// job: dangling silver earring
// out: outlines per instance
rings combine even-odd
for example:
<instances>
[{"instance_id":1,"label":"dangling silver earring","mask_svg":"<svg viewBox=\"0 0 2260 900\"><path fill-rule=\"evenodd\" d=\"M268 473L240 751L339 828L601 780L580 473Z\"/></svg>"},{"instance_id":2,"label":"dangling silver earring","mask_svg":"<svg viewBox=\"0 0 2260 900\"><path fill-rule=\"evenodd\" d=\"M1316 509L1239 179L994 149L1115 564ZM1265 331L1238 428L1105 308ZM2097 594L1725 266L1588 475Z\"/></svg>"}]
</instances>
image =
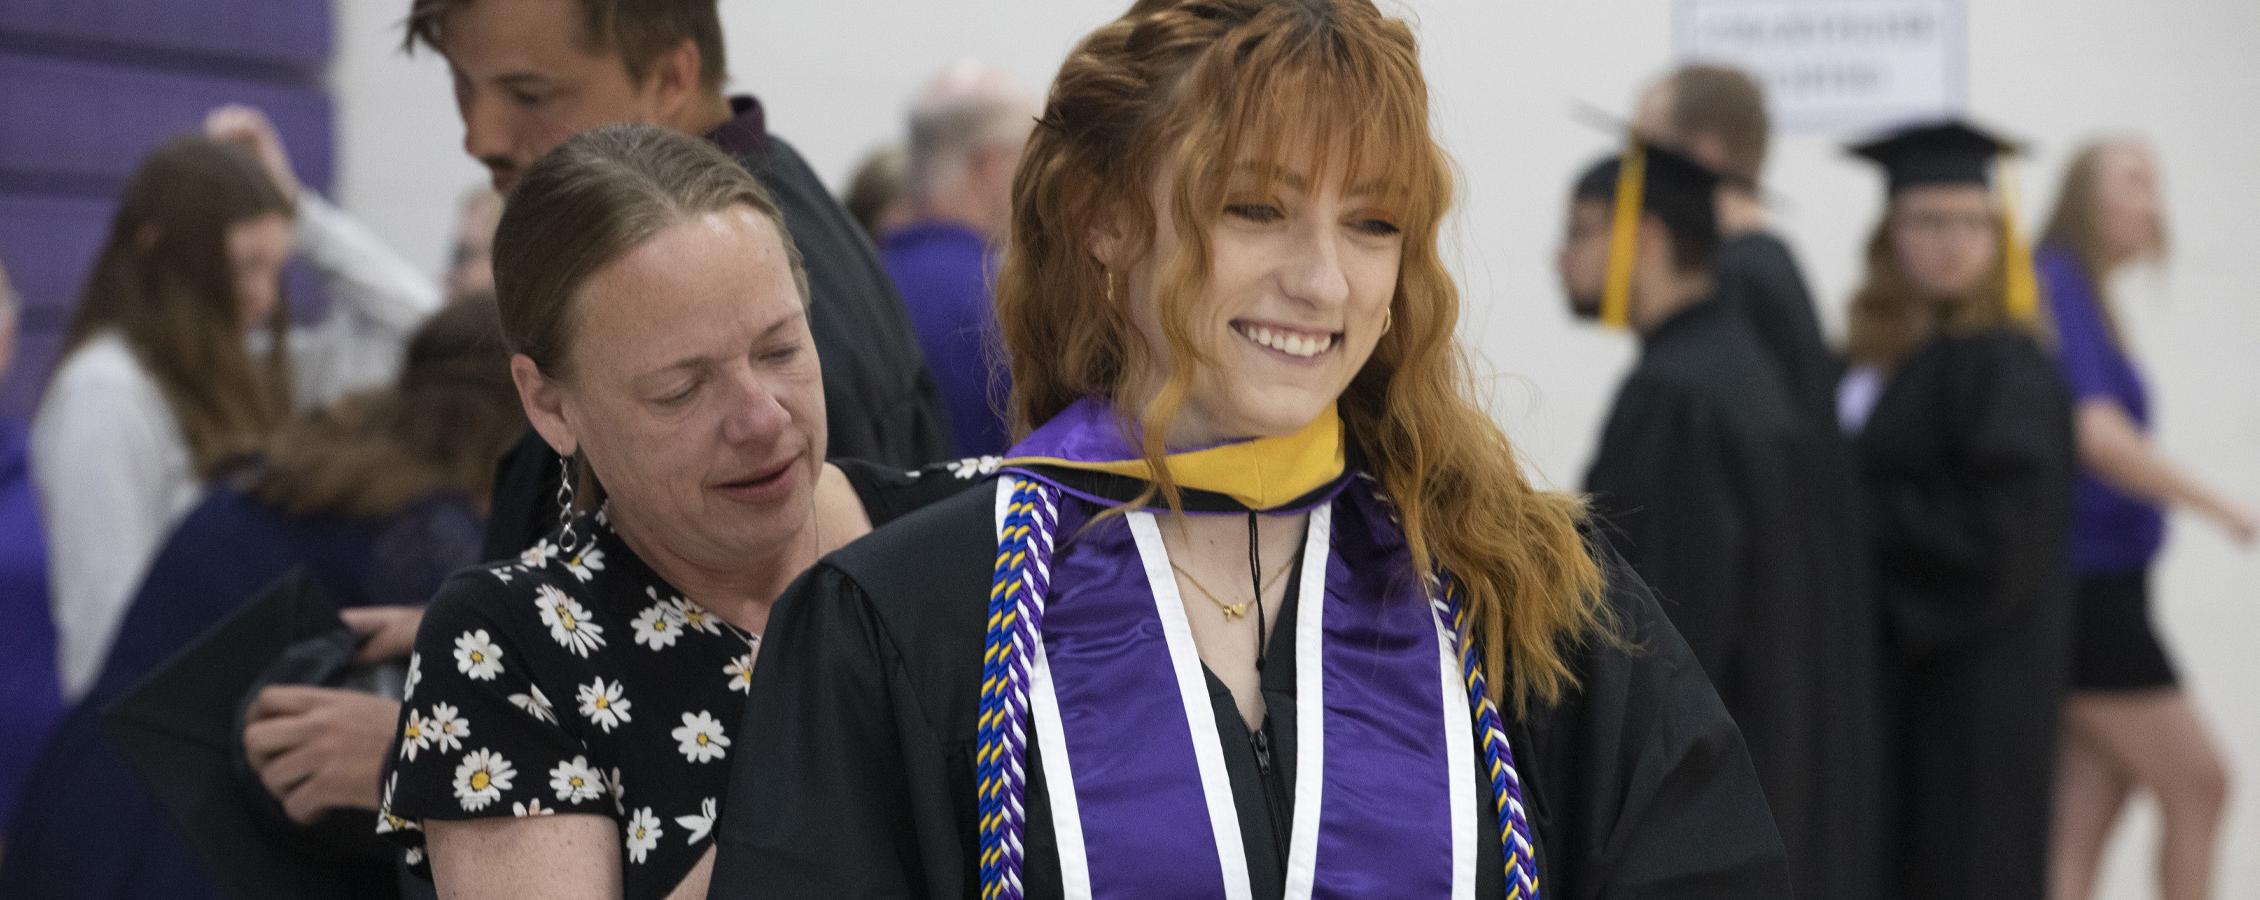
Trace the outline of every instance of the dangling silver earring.
<instances>
[{"instance_id":1,"label":"dangling silver earring","mask_svg":"<svg viewBox=\"0 0 2260 900\"><path fill-rule=\"evenodd\" d=\"M1111 306L1115 301L1114 279L1111 270L1102 268L1102 274L1104 297L1107 303Z\"/></svg>"},{"instance_id":2,"label":"dangling silver earring","mask_svg":"<svg viewBox=\"0 0 2260 900\"><path fill-rule=\"evenodd\" d=\"M566 454L561 461L561 472L557 497L558 501L558 518L561 530L560 547L571 549L577 539L574 531L575 499L574 477L575 467L575 456Z\"/></svg>"}]
</instances>

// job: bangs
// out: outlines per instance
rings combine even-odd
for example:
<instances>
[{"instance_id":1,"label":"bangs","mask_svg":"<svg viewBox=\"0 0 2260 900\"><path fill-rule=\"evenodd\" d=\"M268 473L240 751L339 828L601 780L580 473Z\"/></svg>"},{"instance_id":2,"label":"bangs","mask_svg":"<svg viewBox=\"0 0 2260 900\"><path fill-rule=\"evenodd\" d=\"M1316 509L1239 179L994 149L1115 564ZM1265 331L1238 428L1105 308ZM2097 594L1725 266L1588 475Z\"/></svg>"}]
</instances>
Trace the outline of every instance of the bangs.
<instances>
[{"instance_id":1,"label":"bangs","mask_svg":"<svg viewBox=\"0 0 2260 900\"><path fill-rule=\"evenodd\" d=\"M1310 179L1310 185L1340 184L1345 192L1392 208L1408 237L1433 234L1449 194L1449 176L1429 129L1426 88L1409 33L1352 39L1338 29L1369 24L1336 22L1333 27L1261 29L1236 46L1219 47L1178 86L1193 119L1186 123L1183 160L1198 204L1221 208L1225 192L1247 173L1255 177L1257 187L1270 188L1284 176Z\"/></svg>"}]
</instances>

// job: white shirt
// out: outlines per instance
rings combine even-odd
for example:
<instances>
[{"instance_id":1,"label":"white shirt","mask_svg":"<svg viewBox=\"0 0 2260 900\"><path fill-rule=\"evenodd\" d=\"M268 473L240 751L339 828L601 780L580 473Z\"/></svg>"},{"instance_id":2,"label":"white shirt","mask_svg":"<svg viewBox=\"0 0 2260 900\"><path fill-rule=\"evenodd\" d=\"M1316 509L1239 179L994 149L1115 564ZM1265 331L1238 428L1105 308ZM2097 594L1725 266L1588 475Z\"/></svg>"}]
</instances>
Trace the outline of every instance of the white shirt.
<instances>
[{"instance_id":1,"label":"white shirt","mask_svg":"<svg viewBox=\"0 0 2260 900\"><path fill-rule=\"evenodd\" d=\"M178 424L163 395L120 334L100 333L66 357L53 376L32 422L30 463L49 543L50 592L60 681L66 702L75 701L93 686L120 622L150 563L175 523L200 499L203 489ZM297 253L324 275L333 306L324 322L291 333L295 406L311 408L353 391L390 381L397 374L402 346L410 333L442 302L437 285L350 218L309 190L301 190L297 206ZM264 336L251 341L263 353Z\"/></svg>"}]
</instances>

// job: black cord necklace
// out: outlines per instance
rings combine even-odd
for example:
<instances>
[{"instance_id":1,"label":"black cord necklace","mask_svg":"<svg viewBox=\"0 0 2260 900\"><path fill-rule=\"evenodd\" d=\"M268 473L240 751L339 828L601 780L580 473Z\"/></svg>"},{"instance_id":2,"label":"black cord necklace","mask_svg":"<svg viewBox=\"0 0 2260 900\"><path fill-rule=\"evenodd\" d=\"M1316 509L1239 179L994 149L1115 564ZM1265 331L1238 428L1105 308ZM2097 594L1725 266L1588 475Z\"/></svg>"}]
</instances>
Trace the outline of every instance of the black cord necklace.
<instances>
[{"instance_id":1,"label":"black cord necklace","mask_svg":"<svg viewBox=\"0 0 2260 900\"><path fill-rule=\"evenodd\" d=\"M1261 571L1258 513L1252 509L1248 512L1248 554L1251 585L1255 593L1254 601L1257 620L1255 666L1260 676L1264 669L1267 646L1266 636L1267 626Z\"/></svg>"}]
</instances>

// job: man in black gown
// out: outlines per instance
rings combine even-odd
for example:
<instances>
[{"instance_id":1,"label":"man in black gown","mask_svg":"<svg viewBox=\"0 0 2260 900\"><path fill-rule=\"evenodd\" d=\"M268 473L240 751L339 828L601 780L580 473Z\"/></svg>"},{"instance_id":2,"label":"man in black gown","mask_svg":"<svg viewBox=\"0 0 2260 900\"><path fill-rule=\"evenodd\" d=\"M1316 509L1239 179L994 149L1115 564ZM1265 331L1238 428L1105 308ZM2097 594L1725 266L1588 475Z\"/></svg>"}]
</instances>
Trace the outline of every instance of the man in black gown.
<instances>
[{"instance_id":1,"label":"man in black gown","mask_svg":"<svg viewBox=\"0 0 2260 900\"><path fill-rule=\"evenodd\" d=\"M1645 138L1673 149L1722 176L1715 203L1720 238L1713 273L1715 298L1741 314L1777 365L1790 392L1796 412L1833 430L1835 388L1843 367L1823 338L1812 297L1797 261L1787 244L1772 231L1759 192L1771 136L1763 88L1745 71L1720 65L1694 64L1678 68L1649 87L1640 100L1633 129Z\"/></svg>"},{"instance_id":2,"label":"man in black gown","mask_svg":"<svg viewBox=\"0 0 2260 900\"><path fill-rule=\"evenodd\" d=\"M950 456L943 408L902 302L866 238L791 145L767 131L762 105L750 95L728 96L717 0L414 0L407 24L408 46L427 45L445 57L453 74L467 151L490 170L496 189L507 194L523 171L550 149L580 131L621 121L646 121L705 137L745 165L776 198L809 275L810 327L822 362L831 455L909 468ZM502 465L485 551L488 559L514 555L554 525L560 461L530 432Z\"/></svg>"},{"instance_id":3,"label":"man in black gown","mask_svg":"<svg viewBox=\"0 0 2260 900\"><path fill-rule=\"evenodd\" d=\"M1712 202L1718 176L1687 158L1649 145L1592 166L1575 189L1560 271L1574 311L1624 322L1642 337L1642 357L1621 388L1586 483L1610 539L1656 591L1742 728L1790 854L1793 883L1802 897L1875 897L1883 875L1881 705L1877 692L1875 630L1864 573L1846 562L1864 558L1856 530L1848 526L1850 488L1838 436L1800 416L1775 362L1746 320L1715 297L1712 261L1719 237ZM1619 189L1641 192L1622 231L1614 228ZM1610 266L1612 244L1630 236L1631 250ZM1628 165L1640 166L1641 176L1619 183Z\"/></svg>"}]
</instances>

